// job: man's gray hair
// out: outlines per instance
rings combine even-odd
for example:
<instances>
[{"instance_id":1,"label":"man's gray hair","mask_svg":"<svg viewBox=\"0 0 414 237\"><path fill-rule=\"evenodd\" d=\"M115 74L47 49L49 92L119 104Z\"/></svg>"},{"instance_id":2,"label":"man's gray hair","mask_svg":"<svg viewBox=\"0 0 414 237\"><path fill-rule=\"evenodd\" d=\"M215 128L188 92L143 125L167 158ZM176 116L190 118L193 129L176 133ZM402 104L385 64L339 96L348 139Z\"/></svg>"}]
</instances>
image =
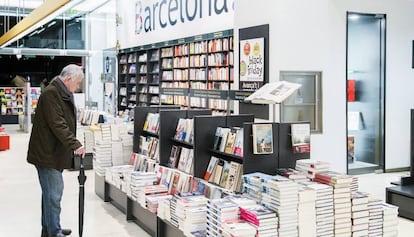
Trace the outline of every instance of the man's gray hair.
<instances>
[{"instance_id":1,"label":"man's gray hair","mask_svg":"<svg viewBox=\"0 0 414 237\"><path fill-rule=\"evenodd\" d=\"M70 64L66 66L65 66L62 70L60 74L60 78L64 79L67 78L71 78L72 80L78 77L83 77L83 74L82 67L79 66L74 64Z\"/></svg>"}]
</instances>

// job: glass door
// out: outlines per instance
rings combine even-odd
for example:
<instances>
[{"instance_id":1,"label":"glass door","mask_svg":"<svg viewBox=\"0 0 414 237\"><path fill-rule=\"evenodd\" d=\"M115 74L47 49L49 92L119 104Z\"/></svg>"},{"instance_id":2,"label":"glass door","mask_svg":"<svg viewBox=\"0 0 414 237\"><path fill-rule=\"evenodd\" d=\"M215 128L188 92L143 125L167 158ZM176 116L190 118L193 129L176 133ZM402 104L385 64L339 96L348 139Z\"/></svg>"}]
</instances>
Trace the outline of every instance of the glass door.
<instances>
[{"instance_id":1,"label":"glass door","mask_svg":"<svg viewBox=\"0 0 414 237\"><path fill-rule=\"evenodd\" d=\"M383 172L384 168L384 129L385 79L385 15L377 14L347 13L347 124L347 161L349 174L357 174L377 172Z\"/></svg>"}]
</instances>

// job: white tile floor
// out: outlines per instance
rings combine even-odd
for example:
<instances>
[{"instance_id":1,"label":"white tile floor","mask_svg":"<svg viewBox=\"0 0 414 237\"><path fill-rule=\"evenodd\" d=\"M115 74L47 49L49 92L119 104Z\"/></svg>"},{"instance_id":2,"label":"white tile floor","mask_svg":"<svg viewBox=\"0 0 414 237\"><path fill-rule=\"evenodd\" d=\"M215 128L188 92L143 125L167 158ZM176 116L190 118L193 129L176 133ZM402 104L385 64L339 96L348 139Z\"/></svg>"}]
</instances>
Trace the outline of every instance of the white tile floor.
<instances>
[{"instance_id":1,"label":"white tile floor","mask_svg":"<svg viewBox=\"0 0 414 237\"><path fill-rule=\"evenodd\" d=\"M5 237L40 236L40 188L38 182L37 173L32 165L28 164L26 160L27 145L29 136L30 135L19 131L18 126L14 125L3 125L11 136L11 145L10 150L4 151L0 151L0 237ZM84 236L93 237L128 237L132 236L145 237L150 236L134 223L127 222L124 214L110 204L104 202L94 194L94 174L92 170L87 170L88 179L85 188L86 192L85 197L86 202L85 217ZM77 232L78 212L78 184L76 171L64 171L65 189L62 204L62 218L61 222L64 227L72 228L74 232L71 236L78 236ZM372 174L359 176L360 190L369 192L382 199L385 200L385 187L389 186L390 182L398 179L403 173L388 173L384 174ZM399 226L399 237L412 237L414 234L411 232L414 228L414 222L400 217Z\"/></svg>"}]
</instances>

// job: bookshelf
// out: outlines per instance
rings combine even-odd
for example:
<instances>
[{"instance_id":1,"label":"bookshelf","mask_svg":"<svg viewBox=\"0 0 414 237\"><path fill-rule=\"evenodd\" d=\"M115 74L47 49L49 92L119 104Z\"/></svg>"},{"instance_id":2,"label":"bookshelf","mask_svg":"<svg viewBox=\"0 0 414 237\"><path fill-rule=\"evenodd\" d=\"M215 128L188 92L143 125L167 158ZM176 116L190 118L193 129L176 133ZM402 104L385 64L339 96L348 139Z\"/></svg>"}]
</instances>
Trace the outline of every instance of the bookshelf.
<instances>
[{"instance_id":1,"label":"bookshelf","mask_svg":"<svg viewBox=\"0 0 414 237\"><path fill-rule=\"evenodd\" d=\"M144 208L139 204L128 197L126 197L126 210L127 220L133 221L136 223L152 236L156 236L157 230L157 216L153 213ZM143 130L144 124L148 113L161 113L165 110L175 110L180 108L176 106L137 106L134 110L134 125L133 148L133 152L139 153L139 138L141 135L148 136L155 136L159 139L161 132L161 125L160 125L158 135L151 134ZM159 140L160 154L161 156L161 141Z\"/></svg>"},{"instance_id":2,"label":"bookshelf","mask_svg":"<svg viewBox=\"0 0 414 237\"><path fill-rule=\"evenodd\" d=\"M18 124L18 116L24 114L25 108L24 102L25 100L25 93L23 87L0 87L0 111L1 111L0 115L2 118L2 124ZM31 87L29 96L31 96L32 102L32 112L34 113L37 106L37 102L40 95L40 87Z\"/></svg>"},{"instance_id":3,"label":"bookshelf","mask_svg":"<svg viewBox=\"0 0 414 237\"><path fill-rule=\"evenodd\" d=\"M121 50L119 54L119 96L118 110L123 110L131 106L168 105L178 105L185 108L210 109L216 114L226 115L233 112L233 106L228 95L234 81L233 30L218 32L152 44ZM137 59L136 66L136 101L122 87L128 88L129 83L122 78L131 77L131 75L126 75L129 67L134 63L128 61L129 54L135 54Z\"/></svg>"},{"instance_id":4,"label":"bookshelf","mask_svg":"<svg viewBox=\"0 0 414 237\"><path fill-rule=\"evenodd\" d=\"M131 109L131 108L135 107L136 103L136 94L137 86L136 88L137 68L137 52L130 52L128 53L124 53L119 55L119 59L118 94L118 106L119 110Z\"/></svg>"}]
</instances>

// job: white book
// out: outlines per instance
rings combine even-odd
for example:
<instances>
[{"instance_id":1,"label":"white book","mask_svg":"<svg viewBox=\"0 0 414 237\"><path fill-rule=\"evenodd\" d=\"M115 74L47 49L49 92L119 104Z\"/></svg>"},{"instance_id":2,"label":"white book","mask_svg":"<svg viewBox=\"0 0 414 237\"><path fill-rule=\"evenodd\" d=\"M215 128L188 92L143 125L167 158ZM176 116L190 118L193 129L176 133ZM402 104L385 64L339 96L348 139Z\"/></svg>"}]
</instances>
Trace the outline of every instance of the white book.
<instances>
[{"instance_id":1,"label":"white book","mask_svg":"<svg viewBox=\"0 0 414 237\"><path fill-rule=\"evenodd\" d=\"M272 104L281 103L288 97L293 94L293 93L302 86L300 84L283 81L278 81L276 82L268 83L264 85L252 94L245 99L245 101L253 103L264 104Z\"/></svg>"}]
</instances>

